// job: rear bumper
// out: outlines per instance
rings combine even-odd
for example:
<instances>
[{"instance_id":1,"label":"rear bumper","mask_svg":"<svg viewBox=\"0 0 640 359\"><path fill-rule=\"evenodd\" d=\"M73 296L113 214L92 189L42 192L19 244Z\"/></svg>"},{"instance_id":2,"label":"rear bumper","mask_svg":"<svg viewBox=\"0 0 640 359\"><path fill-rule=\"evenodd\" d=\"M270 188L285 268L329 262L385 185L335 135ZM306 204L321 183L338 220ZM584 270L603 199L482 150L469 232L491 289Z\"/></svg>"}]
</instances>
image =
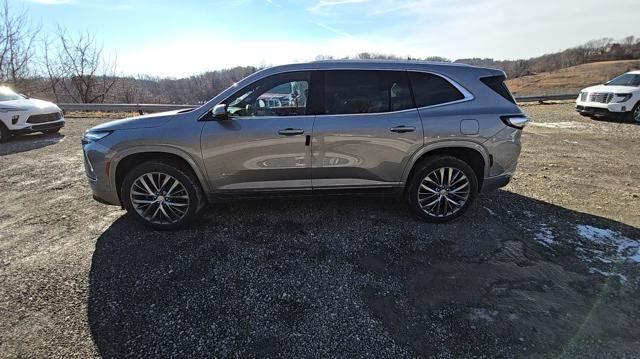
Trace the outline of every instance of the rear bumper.
<instances>
[{"instance_id":1,"label":"rear bumper","mask_svg":"<svg viewBox=\"0 0 640 359\"><path fill-rule=\"evenodd\" d=\"M493 177L488 177L484 179L482 185L481 192L485 193L486 192L490 192L502 187L506 186L510 181L512 177L511 174L506 174Z\"/></svg>"},{"instance_id":2,"label":"rear bumper","mask_svg":"<svg viewBox=\"0 0 640 359\"><path fill-rule=\"evenodd\" d=\"M36 124L26 127L11 131L12 134L27 134L36 132L40 132L49 130L53 130L62 128L65 124L64 120L54 122L41 124Z\"/></svg>"}]
</instances>

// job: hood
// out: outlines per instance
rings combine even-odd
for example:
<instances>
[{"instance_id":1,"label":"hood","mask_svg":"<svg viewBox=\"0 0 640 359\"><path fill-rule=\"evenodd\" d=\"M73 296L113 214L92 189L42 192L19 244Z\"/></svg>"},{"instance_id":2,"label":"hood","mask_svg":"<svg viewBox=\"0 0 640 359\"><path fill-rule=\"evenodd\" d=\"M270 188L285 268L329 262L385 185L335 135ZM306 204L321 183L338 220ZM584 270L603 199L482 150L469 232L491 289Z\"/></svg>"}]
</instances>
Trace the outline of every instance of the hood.
<instances>
[{"instance_id":1,"label":"hood","mask_svg":"<svg viewBox=\"0 0 640 359\"><path fill-rule=\"evenodd\" d=\"M124 130L157 127L163 125L176 115L179 112L184 110L175 110L173 111L163 112L128 118L107 122L94 127L89 130L90 131Z\"/></svg>"},{"instance_id":2,"label":"hood","mask_svg":"<svg viewBox=\"0 0 640 359\"><path fill-rule=\"evenodd\" d=\"M623 93L629 93L637 91L640 91L640 87L628 86L623 86L601 85L597 85L595 86L588 87L582 90L582 92L600 92Z\"/></svg>"},{"instance_id":3,"label":"hood","mask_svg":"<svg viewBox=\"0 0 640 359\"><path fill-rule=\"evenodd\" d=\"M53 103L46 101L30 98L28 99L23 98L16 100L0 101L0 109L6 109L10 111L39 111L49 109L53 111L60 111L59 107Z\"/></svg>"}]
</instances>

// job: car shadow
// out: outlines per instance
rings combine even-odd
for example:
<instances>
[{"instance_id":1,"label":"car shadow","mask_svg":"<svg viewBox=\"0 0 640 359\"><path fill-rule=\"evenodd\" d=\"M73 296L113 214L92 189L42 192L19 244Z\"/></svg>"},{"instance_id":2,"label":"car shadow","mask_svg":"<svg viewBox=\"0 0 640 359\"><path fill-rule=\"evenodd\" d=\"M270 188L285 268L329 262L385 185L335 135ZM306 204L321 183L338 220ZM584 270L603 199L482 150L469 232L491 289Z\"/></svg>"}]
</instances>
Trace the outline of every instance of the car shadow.
<instances>
[{"instance_id":1,"label":"car shadow","mask_svg":"<svg viewBox=\"0 0 640 359\"><path fill-rule=\"evenodd\" d=\"M89 282L88 319L95 346L103 357L145 356L286 357L351 356L470 356L571 355L589 357L608 354L614 344L617 351L637 349L640 335L638 265L618 259L607 262L606 255L617 255L603 238L602 243L581 237L579 228L591 228L632 240L640 238L640 229L612 220L575 211L499 189L493 195L480 197L467 215L450 224L434 225L415 219L399 201L376 198L340 197L241 201L222 203L207 211L204 218L190 228L168 232L151 231L123 215L98 237L92 260Z\"/></svg>"},{"instance_id":2,"label":"car shadow","mask_svg":"<svg viewBox=\"0 0 640 359\"><path fill-rule=\"evenodd\" d=\"M0 144L0 156L30 151L56 144L65 139L65 135L58 133L53 134L33 134L18 136L12 136L11 139L7 142Z\"/></svg>"},{"instance_id":3,"label":"car shadow","mask_svg":"<svg viewBox=\"0 0 640 359\"><path fill-rule=\"evenodd\" d=\"M640 122L630 121L625 119L618 116L594 116L589 118L593 119L592 120L601 122L616 123L618 123L640 125Z\"/></svg>"}]
</instances>

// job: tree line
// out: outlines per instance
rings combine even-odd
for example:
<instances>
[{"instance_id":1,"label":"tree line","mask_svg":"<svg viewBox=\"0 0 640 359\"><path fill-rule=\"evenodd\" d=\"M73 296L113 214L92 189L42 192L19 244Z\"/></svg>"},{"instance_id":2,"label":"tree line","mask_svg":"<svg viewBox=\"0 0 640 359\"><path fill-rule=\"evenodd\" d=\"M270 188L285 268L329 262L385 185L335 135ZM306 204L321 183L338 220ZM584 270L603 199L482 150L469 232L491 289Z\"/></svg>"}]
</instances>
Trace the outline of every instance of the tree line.
<instances>
[{"instance_id":1,"label":"tree line","mask_svg":"<svg viewBox=\"0 0 640 359\"><path fill-rule=\"evenodd\" d=\"M178 79L147 76L125 76L118 74L117 57L108 55L97 38L89 33L72 34L62 27L49 34L43 34L41 27L31 21L26 11L14 11L7 0L1 0L0 5L0 84L9 86L29 96L51 100L60 103L68 102L79 103L152 103L197 104L206 101L241 79L260 69L259 67L238 67L213 71ZM474 65L503 69L510 78L525 76L541 72L553 71L572 66L598 61L640 59L640 38L629 36L621 40L605 38L590 41L585 44L562 51L528 59L512 60L495 60L491 58L470 58L453 60L438 56L422 58L403 57L395 55L363 52L347 58L364 60L373 59L460 62ZM318 55L316 60L335 59L330 55Z\"/></svg>"},{"instance_id":2,"label":"tree line","mask_svg":"<svg viewBox=\"0 0 640 359\"><path fill-rule=\"evenodd\" d=\"M506 72L509 78L515 78L535 74L541 72L549 72L569 67L593 62L606 61L640 59L640 39L633 36L628 36L621 40L616 40L612 38L603 38L590 41L582 45L568 49L555 53L548 54L524 60L496 60L489 58L475 58L459 59L455 61L478 66L492 67L501 69Z\"/></svg>"}]
</instances>

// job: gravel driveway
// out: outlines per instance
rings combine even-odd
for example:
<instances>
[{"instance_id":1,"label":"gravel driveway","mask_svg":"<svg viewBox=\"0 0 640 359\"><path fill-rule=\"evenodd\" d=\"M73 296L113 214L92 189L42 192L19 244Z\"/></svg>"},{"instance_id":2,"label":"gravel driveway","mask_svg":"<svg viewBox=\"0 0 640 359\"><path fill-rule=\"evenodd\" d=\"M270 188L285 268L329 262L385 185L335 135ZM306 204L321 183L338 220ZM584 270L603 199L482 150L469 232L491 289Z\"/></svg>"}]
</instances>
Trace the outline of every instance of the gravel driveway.
<instances>
[{"instance_id":1,"label":"gravel driveway","mask_svg":"<svg viewBox=\"0 0 640 359\"><path fill-rule=\"evenodd\" d=\"M192 228L170 232L154 232L134 222L122 210L93 202L84 178L79 140L84 130L106 119L71 117L60 135L23 137L0 147L0 357L213 357L523 357L640 356L640 170L640 125L585 119L574 113L571 104L525 106L536 122L525 130L520 172L507 188L480 197L468 215L453 223L436 226L416 220L400 202L383 198L338 197L229 201L212 206Z\"/></svg>"}]
</instances>

